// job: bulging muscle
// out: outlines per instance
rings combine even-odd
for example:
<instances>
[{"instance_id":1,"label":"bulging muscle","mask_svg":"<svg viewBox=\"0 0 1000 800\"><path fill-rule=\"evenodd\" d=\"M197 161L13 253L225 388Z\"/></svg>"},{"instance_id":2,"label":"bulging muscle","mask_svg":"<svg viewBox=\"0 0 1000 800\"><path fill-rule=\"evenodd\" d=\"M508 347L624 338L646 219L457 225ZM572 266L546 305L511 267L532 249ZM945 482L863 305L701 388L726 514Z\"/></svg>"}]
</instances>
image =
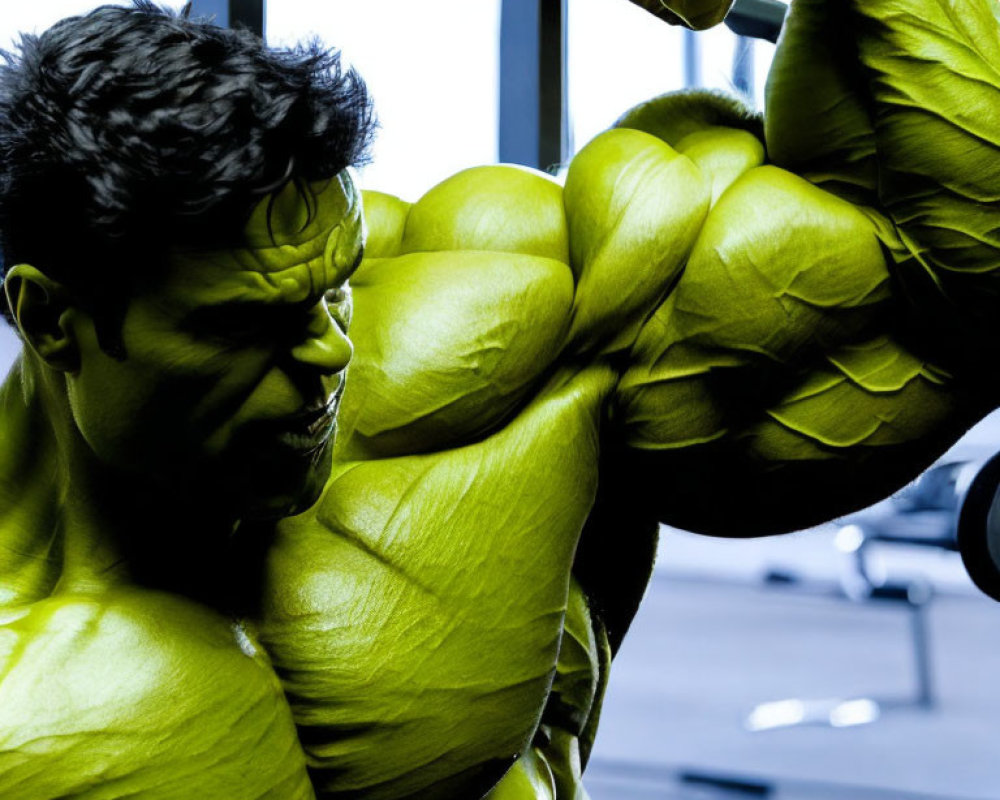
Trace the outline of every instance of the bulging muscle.
<instances>
[{"instance_id":1,"label":"bulging muscle","mask_svg":"<svg viewBox=\"0 0 1000 800\"><path fill-rule=\"evenodd\" d=\"M900 242L888 218L768 163L753 120L730 121L714 101L686 98L681 114L670 103L648 105L587 145L570 165L564 185L543 174L515 167L484 167L461 172L411 204L387 194L366 193L369 245L354 285L354 359L348 374L332 474L319 503L279 525L264 570L260 611L251 623L284 691L266 726L267 748L286 753L287 779L298 787L303 762L318 796L378 799L481 797L514 765L492 798L582 798L580 773L589 752L612 646L621 640L648 576L658 520L729 536L797 528L890 491L943 448L982 409L963 400L948 369L916 351L896 323L893 274L885 256ZM257 686L253 709L271 708L278 686L241 673L231 688ZM14 625L7 637L8 659L23 645ZM64 629L34 622L40 643ZM219 675L236 673L219 661Z\"/></svg>"},{"instance_id":2,"label":"bulging muscle","mask_svg":"<svg viewBox=\"0 0 1000 800\"><path fill-rule=\"evenodd\" d=\"M594 553L624 553L623 562L649 560L649 542L634 535L658 519L690 519L729 488L706 486L704 445L740 451L751 481L770 464L880 462L868 454L928 440L956 414L948 373L910 352L894 331L885 219L770 164L751 125L728 125L708 113L699 124L676 124L650 113L596 138L571 163L564 186L541 174L509 166L466 170L411 204L389 195L366 193L369 252L355 279L355 354L345 394L337 465L322 501L311 512L283 523L270 565L261 634L281 677L322 796L423 797L474 796L520 759L494 797L574 797L604 679L605 618L616 621L618 642L640 590L595 579ZM616 504L630 504L629 481L648 490L651 479L684 492L655 491L641 511L609 527ZM615 456L668 457L656 462L601 461L610 436ZM598 461L632 476L596 483ZM766 508L744 521L748 532L769 524ZM776 527L803 516L793 509L772 516ZM596 497L605 511L584 527ZM613 609L615 592L633 599ZM625 574L649 575L640 563ZM693 479L709 493L691 493ZM580 571L579 552L591 553Z\"/></svg>"},{"instance_id":3,"label":"bulging muscle","mask_svg":"<svg viewBox=\"0 0 1000 800\"><path fill-rule=\"evenodd\" d=\"M234 800L309 800L314 797L304 758L282 690L261 646L218 614L176 596L133 589L116 589L91 595L59 594L0 614L0 796L30 800L69 796L105 800L138 796L168 800L197 796Z\"/></svg>"}]
</instances>

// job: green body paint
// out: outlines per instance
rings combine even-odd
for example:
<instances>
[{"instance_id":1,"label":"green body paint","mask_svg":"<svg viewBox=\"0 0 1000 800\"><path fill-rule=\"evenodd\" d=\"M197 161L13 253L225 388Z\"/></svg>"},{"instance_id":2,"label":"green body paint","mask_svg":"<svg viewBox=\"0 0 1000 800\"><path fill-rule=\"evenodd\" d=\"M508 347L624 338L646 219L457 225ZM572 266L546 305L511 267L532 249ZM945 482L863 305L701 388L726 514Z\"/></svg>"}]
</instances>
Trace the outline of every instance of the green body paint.
<instances>
[{"instance_id":1,"label":"green body paint","mask_svg":"<svg viewBox=\"0 0 1000 800\"><path fill-rule=\"evenodd\" d=\"M990 162L1000 78L992 73L997 20L988 0L858 0L834 13L821 0L796 0L771 75L767 124L733 102L708 95L668 95L632 110L573 159L564 187L536 171L497 166L464 170L412 204L376 191L363 196L367 249L360 195L346 172L303 191L290 184L254 211L241 250L172 253L162 274L132 292L122 330L125 360L109 357L97 343L93 319L32 265L13 266L5 286L27 346L0 396L0 795L21 798L443 798L579 800L610 662L641 597L659 520L722 536L772 533L807 526L885 495L912 477L999 400L971 358L995 317L993 205L1000 189ZM729 3L640 3L669 21L705 28L723 18Z\"/></svg>"}]
</instances>

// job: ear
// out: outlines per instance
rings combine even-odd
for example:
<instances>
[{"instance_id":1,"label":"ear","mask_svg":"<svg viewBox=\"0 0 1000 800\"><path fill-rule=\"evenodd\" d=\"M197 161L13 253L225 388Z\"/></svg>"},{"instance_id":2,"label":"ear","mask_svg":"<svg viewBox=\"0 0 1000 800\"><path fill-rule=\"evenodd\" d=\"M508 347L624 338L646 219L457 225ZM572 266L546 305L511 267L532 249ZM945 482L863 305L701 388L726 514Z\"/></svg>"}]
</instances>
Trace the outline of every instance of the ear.
<instances>
[{"instance_id":1,"label":"ear","mask_svg":"<svg viewBox=\"0 0 1000 800\"><path fill-rule=\"evenodd\" d=\"M70 296L63 285L51 279L34 266L27 264L16 264L8 270L3 283L7 301L23 339L48 367L61 371L74 371L79 365L79 349L70 321L75 310L70 301Z\"/></svg>"}]
</instances>

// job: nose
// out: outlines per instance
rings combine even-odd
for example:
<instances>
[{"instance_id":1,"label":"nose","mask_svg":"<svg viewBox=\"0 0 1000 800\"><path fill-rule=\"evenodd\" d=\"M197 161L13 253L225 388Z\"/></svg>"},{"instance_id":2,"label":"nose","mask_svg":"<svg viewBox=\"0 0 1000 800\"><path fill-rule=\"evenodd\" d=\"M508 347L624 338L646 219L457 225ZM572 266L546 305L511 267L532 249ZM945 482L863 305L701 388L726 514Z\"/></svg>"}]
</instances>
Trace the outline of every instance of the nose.
<instances>
[{"instance_id":1,"label":"nose","mask_svg":"<svg viewBox=\"0 0 1000 800\"><path fill-rule=\"evenodd\" d=\"M326 300L322 300L311 310L304 338L290 350L291 357L298 363L312 367L324 374L335 374L346 368L352 356L353 348L349 339L332 318Z\"/></svg>"}]
</instances>

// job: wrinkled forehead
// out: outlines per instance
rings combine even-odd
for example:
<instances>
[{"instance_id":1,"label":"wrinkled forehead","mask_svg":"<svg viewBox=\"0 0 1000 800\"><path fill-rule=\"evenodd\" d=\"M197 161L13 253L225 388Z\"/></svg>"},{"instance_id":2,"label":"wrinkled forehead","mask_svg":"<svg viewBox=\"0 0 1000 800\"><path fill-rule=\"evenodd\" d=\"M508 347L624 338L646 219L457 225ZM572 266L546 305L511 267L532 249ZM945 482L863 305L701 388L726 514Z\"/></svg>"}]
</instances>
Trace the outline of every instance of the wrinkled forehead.
<instances>
[{"instance_id":1,"label":"wrinkled forehead","mask_svg":"<svg viewBox=\"0 0 1000 800\"><path fill-rule=\"evenodd\" d=\"M214 251L177 253L169 257L171 282L176 290L180 285L201 303L251 300L298 303L344 282L357 265L364 243L365 233L361 196L350 169L346 169L330 179L307 183L290 182L279 190L261 199L254 208L244 229L242 247Z\"/></svg>"}]
</instances>

